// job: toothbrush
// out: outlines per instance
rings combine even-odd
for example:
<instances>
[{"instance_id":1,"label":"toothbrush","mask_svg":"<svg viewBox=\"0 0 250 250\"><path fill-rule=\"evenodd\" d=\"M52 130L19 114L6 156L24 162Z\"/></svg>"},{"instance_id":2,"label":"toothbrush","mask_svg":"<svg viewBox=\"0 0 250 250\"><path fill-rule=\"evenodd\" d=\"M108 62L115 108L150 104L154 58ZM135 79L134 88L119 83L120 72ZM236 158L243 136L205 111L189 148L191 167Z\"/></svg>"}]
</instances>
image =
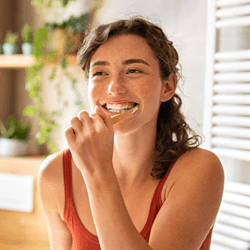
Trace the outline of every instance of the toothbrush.
<instances>
[{"instance_id":1,"label":"toothbrush","mask_svg":"<svg viewBox=\"0 0 250 250\"><path fill-rule=\"evenodd\" d=\"M135 107L128 111L120 114L115 115L111 117L112 122L113 126L114 124L120 121L126 117L133 114L138 110L138 106L135 106Z\"/></svg>"}]
</instances>

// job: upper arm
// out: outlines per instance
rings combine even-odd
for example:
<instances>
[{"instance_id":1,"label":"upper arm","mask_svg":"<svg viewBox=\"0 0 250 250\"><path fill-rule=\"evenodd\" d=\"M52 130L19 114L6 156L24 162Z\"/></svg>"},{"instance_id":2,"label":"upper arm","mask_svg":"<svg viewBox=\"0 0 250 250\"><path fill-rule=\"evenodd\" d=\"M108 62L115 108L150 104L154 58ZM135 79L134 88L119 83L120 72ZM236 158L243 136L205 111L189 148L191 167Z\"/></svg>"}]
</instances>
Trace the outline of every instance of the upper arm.
<instances>
[{"instance_id":1,"label":"upper arm","mask_svg":"<svg viewBox=\"0 0 250 250\"><path fill-rule=\"evenodd\" d=\"M155 220L151 233L149 244L154 250L165 249L183 249L187 250L199 249L206 236L212 227L216 217L220 204L222 196L224 183L224 172L219 160L212 152L200 149L192 150L182 157L176 162L176 166L172 169L171 176L170 186L166 190L166 199Z\"/></svg>"},{"instance_id":2,"label":"upper arm","mask_svg":"<svg viewBox=\"0 0 250 250\"><path fill-rule=\"evenodd\" d=\"M62 184L63 186L62 173L62 164L61 155L55 154L46 158L43 162L40 168L38 184L39 190L39 194L48 227L51 249L55 250L59 249L66 250L71 250L71 234L65 223L60 215L59 210L59 203L63 203L60 200L60 190L64 190Z\"/></svg>"}]
</instances>

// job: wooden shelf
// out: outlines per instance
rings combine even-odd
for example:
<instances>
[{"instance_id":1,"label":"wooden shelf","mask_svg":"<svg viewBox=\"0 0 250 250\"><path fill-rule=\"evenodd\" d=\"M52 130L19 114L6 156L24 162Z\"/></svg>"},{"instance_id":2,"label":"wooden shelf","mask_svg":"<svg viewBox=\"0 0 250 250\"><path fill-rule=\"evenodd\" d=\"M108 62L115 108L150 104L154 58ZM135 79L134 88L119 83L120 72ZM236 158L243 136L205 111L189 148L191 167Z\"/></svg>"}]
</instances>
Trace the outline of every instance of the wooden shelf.
<instances>
[{"instance_id":1,"label":"wooden shelf","mask_svg":"<svg viewBox=\"0 0 250 250\"><path fill-rule=\"evenodd\" d=\"M24 156L7 156L9 157L4 156L0 156L0 166L2 161L11 162L21 162L19 161L23 162L34 161L32 162L38 161L42 161L48 156L50 155L31 154L30 155Z\"/></svg>"},{"instance_id":2,"label":"wooden shelf","mask_svg":"<svg viewBox=\"0 0 250 250\"><path fill-rule=\"evenodd\" d=\"M32 56L19 55L18 53L18 55L14 55L8 56L4 55L0 55L0 68L26 68L28 67L34 63L34 60Z\"/></svg>"},{"instance_id":3,"label":"wooden shelf","mask_svg":"<svg viewBox=\"0 0 250 250\"><path fill-rule=\"evenodd\" d=\"M20 54L16 55L14 55L8 56L4 55L0 55L0 68L16 69L20 68L27 68L33 64L34 62L34 58L31 56L27 56ZM76 55L68 55L67 54L66 59L69 65L77 66L77 59ZM55 62L50 63L49 62L47 66L52 66L56 64L56 59Z\"/></svg>"}]
</instances>

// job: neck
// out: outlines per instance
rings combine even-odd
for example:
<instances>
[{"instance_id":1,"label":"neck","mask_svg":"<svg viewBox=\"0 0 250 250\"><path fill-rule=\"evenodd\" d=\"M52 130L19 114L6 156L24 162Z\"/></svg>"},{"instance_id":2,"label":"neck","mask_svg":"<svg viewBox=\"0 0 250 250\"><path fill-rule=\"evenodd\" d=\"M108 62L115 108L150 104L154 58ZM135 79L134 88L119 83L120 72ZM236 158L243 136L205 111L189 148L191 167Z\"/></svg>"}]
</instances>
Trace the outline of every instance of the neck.
<instances>
[{"instance_id":1,"label":"neck","mask_svg":"<svg viewBox=\"0 0 250 250\"><path fill-rule=\"evenodd\" d=\"M151 178L150 173L153 167L154 163L153 155L155 146L156 132L156 128L154 125L152 128L142 129L139 131L135 131L131 133L120 134L116 134L114 140L114 149L113 162L115 171L119 182L127 183L128 181L132 184L135 180L141 182L145 181L145 179Z\"/></svg>"}]
</instances>

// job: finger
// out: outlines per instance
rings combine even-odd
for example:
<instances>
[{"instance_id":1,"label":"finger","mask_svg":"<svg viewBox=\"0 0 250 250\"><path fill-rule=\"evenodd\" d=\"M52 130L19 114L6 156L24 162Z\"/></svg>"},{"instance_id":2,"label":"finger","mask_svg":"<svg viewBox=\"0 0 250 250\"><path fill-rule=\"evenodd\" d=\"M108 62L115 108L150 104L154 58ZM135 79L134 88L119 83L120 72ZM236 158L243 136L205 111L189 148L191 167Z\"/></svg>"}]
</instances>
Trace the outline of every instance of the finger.
<instances>
[{"instance_id":1,"label":"finger","mask_svg":"<svg viewBox=\"0 0 250 250\"><path fill-rule=\"evenodd\" d=\"M103 111L100 107L96 106L95 109L95 113L99 115L102 119L106 125L110 130L111 131L113 131L112 120L111 122L111 117Z\"/></svg>"},{"instance_id":2,"label":"finger","mask_svg":"<svg viewBox=\"0 0 250 250\"><path fill-rule=\"evenodd\" d=\"M73 141L75 141L76 135L74 129L71 127L70 127L64 131L65 136L68 143L69 144Z\"/></svg>"},{"instance_id":3,"label":"finger","mask_svg":"<svg viewBox=\"0 0 250 250\"><path fill-rule=\"evenodd\" d=\"M82 127L82 123L78 117L73 117L75 118L72 118L70 122L71 126L73 129L75 133L78 133L76 132L81 131Z\"/></svg>"},{"instance_id":4,"label":"finger","mask_svg":"<svg viewBox=\"0 0 250 250\"><path fill-rule=\"evenodd\" d=\"M82 126L84 126L86 128L90 126L92 126L93 122L91 117L90 117L88 112L84 111L81 111L78 116L82 124Z\"/></svg>"},{"instance_id":5,"label":"finger","mask_svg":"<svg viewBox=\"0 0 250 250\"><path fill-rule=\"evenodd\" d=\"M104 123L104 122L103 118L99 115L95 113L93 113L92 115L91 113L91 117L93 121L93 122L98 121L102 122L100 123Z\"/></svg>"},{"instance_id":6,"label":"finger","mask_svg":"<svg viewBox=\"0 0 250 250\"><path fill-rule=\"evenodd\" d=\"M83 121L89 118L89 115L87 111L83 111L79 112L78 116L81 121Z\"/></svg>"}]
</instances>

